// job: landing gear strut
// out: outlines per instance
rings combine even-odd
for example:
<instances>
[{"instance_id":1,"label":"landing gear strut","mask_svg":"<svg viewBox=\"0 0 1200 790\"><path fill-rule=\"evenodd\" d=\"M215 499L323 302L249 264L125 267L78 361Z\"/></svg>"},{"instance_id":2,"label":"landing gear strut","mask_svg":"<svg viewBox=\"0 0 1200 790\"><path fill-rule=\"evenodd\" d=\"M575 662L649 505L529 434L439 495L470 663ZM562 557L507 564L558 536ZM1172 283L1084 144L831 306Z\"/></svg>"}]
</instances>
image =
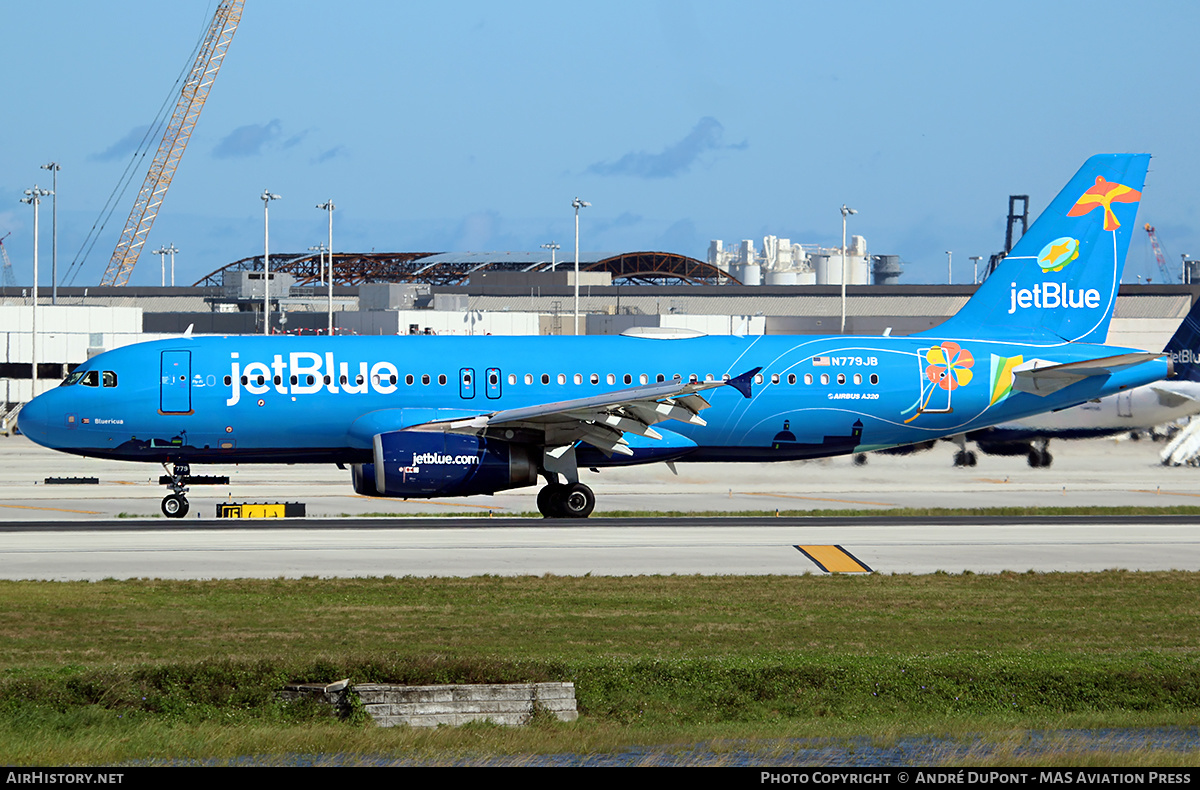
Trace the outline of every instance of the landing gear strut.
<instances>
[{"instance_id":1,"label":"landing gear strut","mask_svg":"<svg viewBox=\"0 0 1200 790\"><path fill-rule=\"evenodd\" d=\"M966 445L967 440L965 435L959 435L951 438L959 448L954 457L954 466L959 468L966 467L974 467L977 463L977 457L974 451L967 450Z\"/></svg>"},{"instance_id":2,"label":"landing gear strut","mask_svg":"<svg viewBox=\"0 0 1200 790\"><path fill-rule=\"evenodd\" d=\"M162 513L169 518L183 518L189 512L189 504L185 495L188 489L184 481L190 474L190 466L186 463L175 463L172 469L168 469L171 480L169 484L172 493L163 498L161 505ZM166 463L163 468L167 468Z\"/></svg>"},{"instance_id":3,"label":"landing gear strut","mask_svg":"<svg viewBox=\"0 0 1200 790\"><path fill-rule=\"evenodd\" d=\"M586 518L592 513L595 503L595 497L591 489L583 483L562 484L555 482L547 485L540 490L537 497L538 509L545 518Z\"/></svg>"}]
</instances>

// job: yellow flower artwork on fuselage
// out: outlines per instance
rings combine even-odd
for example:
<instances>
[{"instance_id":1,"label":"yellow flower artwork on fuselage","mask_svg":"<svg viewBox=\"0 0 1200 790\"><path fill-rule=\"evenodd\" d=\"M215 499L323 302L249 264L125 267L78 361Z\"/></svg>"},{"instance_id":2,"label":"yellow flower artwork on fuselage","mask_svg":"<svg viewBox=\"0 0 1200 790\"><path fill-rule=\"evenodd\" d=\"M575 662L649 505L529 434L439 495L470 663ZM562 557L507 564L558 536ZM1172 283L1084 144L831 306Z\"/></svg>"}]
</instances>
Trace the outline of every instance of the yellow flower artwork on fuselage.
<instances>
[{"instance_id":1,"label":"yellow flower artwork on fuselage","mask_svg":"<svg viewBox=\"0 0 1200 790\"><path fill-rule=\"evenodd\" d=\"M944 390L952 391L971 382L973 376L971 369L974 363L974 358L971 352L949 340L929 349L926 355L926 360L929 364L926 370L926 377Z\"/></svg>"}]
</instances>

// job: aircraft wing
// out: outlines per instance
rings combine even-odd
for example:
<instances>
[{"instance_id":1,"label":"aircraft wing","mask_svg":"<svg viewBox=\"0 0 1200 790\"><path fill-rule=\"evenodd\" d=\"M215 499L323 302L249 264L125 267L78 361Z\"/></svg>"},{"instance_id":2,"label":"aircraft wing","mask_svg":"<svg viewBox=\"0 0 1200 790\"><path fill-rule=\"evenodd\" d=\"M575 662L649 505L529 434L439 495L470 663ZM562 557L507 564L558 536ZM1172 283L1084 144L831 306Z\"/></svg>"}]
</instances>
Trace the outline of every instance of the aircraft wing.
<instances>
[{"instance_id":1,"label":"aircraft wing","mask_svg":"<svg viewBox=\"0 0 1200 790\"><path fill-rule=\"evenodd\" d=\"M1108 376L1115 370L1144 363L1161 357L1162 353L1146 352L1124 354L1063 364L1057 364L1035 359L1026 362L1014 369L1014 390L1042 396L1048 395L1084 379L1095 376Z\"/></svg>"},{"instance_id":2,"label":"aircraft wing","mask_svg":"<svg viewBox=\"0 0 1200 790\"><path fill-rule=\"evenodd\" d=\"M623 435L627 432L657 440L663 437L650 426L663 421L676 420L701 426L706 424L698 413L710 406L700 392L731 385L745 397L750 398L752 379L762 368L755 368L730 380L689 382L678 380L637 386L589 397L503 410L471 417L434 421L407 427L407 431L440 431L477 434L489 429L502 428L517 431L533 431L543 433L546 447L560 447L582 441L610 454L633 455Z\"/></svg>"}]
</instances>

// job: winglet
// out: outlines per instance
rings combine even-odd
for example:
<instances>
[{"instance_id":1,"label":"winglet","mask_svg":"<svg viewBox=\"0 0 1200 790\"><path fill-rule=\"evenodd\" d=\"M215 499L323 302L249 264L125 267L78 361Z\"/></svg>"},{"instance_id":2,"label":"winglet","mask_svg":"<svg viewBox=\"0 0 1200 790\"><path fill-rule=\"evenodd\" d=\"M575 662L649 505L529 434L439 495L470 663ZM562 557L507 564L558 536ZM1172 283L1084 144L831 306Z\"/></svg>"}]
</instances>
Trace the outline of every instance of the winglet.
<instances>
[{"instance_id":1,"label":"winglet","mask_svg":"<svg viewBox=\"0 0 1200 790\"><path fill-rule=\"evenodd\" d=\"M738 391L748 400L751 396L751 386L753 378L761 369L761 366L755 368L729 380L727 384L734 387Z\"/></svg>"}]
</instances>

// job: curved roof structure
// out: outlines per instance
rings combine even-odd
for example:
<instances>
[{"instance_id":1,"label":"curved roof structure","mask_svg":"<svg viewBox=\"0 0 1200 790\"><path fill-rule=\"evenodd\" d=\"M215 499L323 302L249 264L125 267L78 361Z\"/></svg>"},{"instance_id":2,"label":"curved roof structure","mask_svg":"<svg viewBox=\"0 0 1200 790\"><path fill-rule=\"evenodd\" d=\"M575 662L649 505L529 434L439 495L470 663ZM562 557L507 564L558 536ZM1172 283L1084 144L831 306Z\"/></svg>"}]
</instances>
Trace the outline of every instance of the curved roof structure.
<instances>
[{"instance_id":1,"label":"curved roof structure","mask_svg":"<svg viewBox=\"0 0 1200 790\"><path fill-rule=\"evenodd\" d=\"M543 253L521 252L467 253L437 253L421 252L373 253L334 253L335 284L356 285L367 283L422 283L441 286L462 285L476 272L492 271L542 272L551 270L551 262ZM662 252L631 252L627 253L580 253L580 271L611 273L614 282L667 285L672 284L702 285L739 284L738 280L710 264L681 254ZM298 285L308 285L321 281L320 253L277 253L270 256L271 270L293 275ZM196 286L220 286L224 271L262 271L263 255L240 259L214 271L197 281ZM573 267L571 261L557 261L556 267Z\"/></svg>"}]
</instances>

